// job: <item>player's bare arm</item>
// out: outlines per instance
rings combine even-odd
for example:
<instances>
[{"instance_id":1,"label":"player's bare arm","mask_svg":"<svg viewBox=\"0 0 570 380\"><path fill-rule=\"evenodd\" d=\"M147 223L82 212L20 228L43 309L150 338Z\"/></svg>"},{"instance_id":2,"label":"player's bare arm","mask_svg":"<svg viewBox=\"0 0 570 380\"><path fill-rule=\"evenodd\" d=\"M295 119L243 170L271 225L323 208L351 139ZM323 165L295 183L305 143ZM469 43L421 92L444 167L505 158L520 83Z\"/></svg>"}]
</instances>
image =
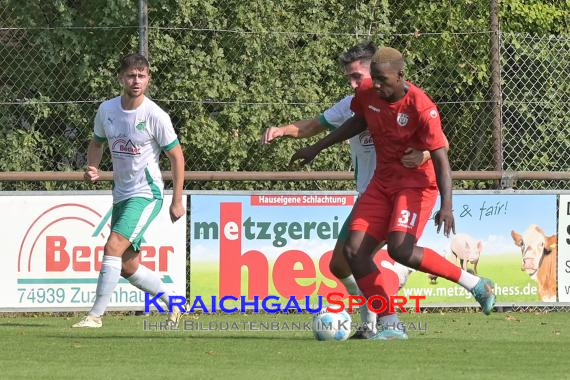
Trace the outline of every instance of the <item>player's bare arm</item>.
<instances>
[{"instance_id":1,"label":"player's bare arm","mask_svg":"<svg viewBox=\"0 0 570 380\"><path fill-rule=\"evenodd\" d=\"M407 168L413 168L418 167L422 165L430 159L431 159L431 153L427 150L422 152L411 148L407 148L404 153L401 160L402 165ZM449 152L449 142L445 136L445 141L446 143L445 148L446 152Z\"/></svg>"},{"instance_id":2,"label":"player's bare arm","mask_svg":"<svg viewBox=\"0 0 570 380\"><path fill-rule=\"evenodd\" d=\"M173 196L172 203L169 210L172 222L174 222L183 216L186 211L182 203L182 197L184 178L184 167L185 165L183 153L180 145L178 144L170 150L165 152L170 161L173 181Z\"/></svg>"},{"instance_id":3,"label":"player's bare arm","mask_svg":"<svg viewBox=\"0 0 570 380\"><path fill-rule=\"evenodd\" d=\"M436 176L437 183L441 199L441 207L435 217L435 225L436 223L438 234L442 226L443 226L444 235L448 238L451 231L455 234L455 228L454 219L452 211L452 186L451 171L447 154L447 147L443 147L431 152L431 158L433 162Z\"/></svg>"},{"instance_id":4,"label":"player's bare arm","mask_svg":"<svg viewBox=\"0 0 570 380\"><path fill-rule=\"evenodd\" d=\"M303 119L305 120L300 120L293 123L274 127L270 127L265 130L261 138L261 144L268 144L273 140L280 137L307 138L314 136L324 131L326 127L321 124L319 119Z\"/></svg>"},{"instance_id":5,"label":"player's bare arm","mask_svg":"<svg viewBox=\"0 0 570 380\"><path fill-rule=\"evenodd\" d=\"M402 156L401 161L402 165L407 168L414 168L418 167L422 165L432 157L429 151L420 151L409 147L404 151L404 155Z\"/></svg>"},{"instance_id":6,"label":"player's bare arm","mask_svg":"<svg viewBox=\"0 0 570 380\"><path fill-rule=\"evenodd\" d=\"M290 161L290 165L299 160L301 165L305 165L311 162L316 156L321 151L335 144L346 140L364 131L367 127L365 119L359 116L354 116L349 119L338 128L311 146L300 149L293 155Z\"/></svg>"},{"instance_id":7,"label":"player's bare arm","mask_svg":"<svg viewBox=\"0 0 570 380\"><path fill-rule=\"evenodd\" d=\"M100 164L102 158L103 152L103 143L94 139L92 139L89 144L87 151L87 167L84 174L84 180L88 182L93 183L99 179L99 175L98 168Z\"/></svg>"}]
</instances>

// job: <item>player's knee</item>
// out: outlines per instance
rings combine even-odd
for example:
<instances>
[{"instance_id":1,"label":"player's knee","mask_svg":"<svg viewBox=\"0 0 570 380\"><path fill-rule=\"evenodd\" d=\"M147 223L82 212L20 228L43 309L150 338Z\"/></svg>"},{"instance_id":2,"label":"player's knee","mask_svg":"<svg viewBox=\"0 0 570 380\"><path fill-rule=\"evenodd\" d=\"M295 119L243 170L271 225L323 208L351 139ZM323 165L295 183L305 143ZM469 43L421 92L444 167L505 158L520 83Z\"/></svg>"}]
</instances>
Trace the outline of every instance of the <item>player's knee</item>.
<instances>
[{"instance_id":1,"label":"player's knee","mask_svg":"<svg viewBox=\"0 0 570 380\"><path fill-rule=\"evenodd\" d=\"M122 249L123 251L122 245L118 240L110 238L105 245L104 250L104 251L106 255L115 256L119 257L122 256Z\"/></svg>"},{"instance_id":2,"label":"player's knee","mask_svg":"<svg viewBox=\"0 0 570 380\"><path fill-rule=\"evenodd\" d=\"M343 255L346 260L349 264L358 261L359 257L358 256L358 248L350 244L346 244L343 248Z\"/></svg>"},{"instance_id":3,"label":"player's knee","mask_svg":"<svg viewBox=\"0 0 570 380\"><path fill-rule=\"evenodd\" d=\"M346 263L346 260L343 255L343 244L337 241L332 253L331 259L329 263L329 269L331 273L338 277L337 273L340 265L341 265L340 261L342 261Z\"/></svg>"},{"instance_id":4,"label":"player's knee","mask_svg":"<svg viewBox=\"0 0 570 380\"><path fill-rule=\"evenodd\" d=\"M116 243L116 242L110 240L105 244L104 249L105 254L112 256L118 256L117 254L118 250L118 246Z\"/></svg>"},{"instance_id":5,"label":"player's knee","mask_svg":"<svg viewBox=\"0 0 570 380\"><path fill-rule=\"evenodd\" d=\"M138 263L133 260L127 260L129 261L124 261L122 262L121 275L122 277L127 278L131 276L137 271L138 267Z\"/></svg>"},{"instance_id":6,"label":"player's knee","mask_svg":"<svg viewBox=\"0 0 570 380\"><path fill-rule=\"evenodd\" d=\"M339 278L343 278L348 276L351 272L350 268L343 255L342 256L342 251L337 255L333 255L329 264L329 270L335 277Z\"/></svg>"},{"instance_id":7,"label":"player's knee","mask_svg":"<svg viewBox=\"0 0 570 380\"><path fill-rule=\"evenodd\" d=\"M335 262L334 255L331 259L331 260L329 263L329 269L331 273L337 277L336 273L338 270L338 263Z\"/></svg>"},{"instance_id":8,"label":"player's knee","mask_svg":"<svg viewBox=\"0 0 570 380\"><path fill-rule=\"evenodd\" d=\"M401 263L406 264L408 258L404 251L406 251L404 246L405 245L392 242L388 242L388 253L390 257L396 261Z\"/></svg>"}]
</instances>

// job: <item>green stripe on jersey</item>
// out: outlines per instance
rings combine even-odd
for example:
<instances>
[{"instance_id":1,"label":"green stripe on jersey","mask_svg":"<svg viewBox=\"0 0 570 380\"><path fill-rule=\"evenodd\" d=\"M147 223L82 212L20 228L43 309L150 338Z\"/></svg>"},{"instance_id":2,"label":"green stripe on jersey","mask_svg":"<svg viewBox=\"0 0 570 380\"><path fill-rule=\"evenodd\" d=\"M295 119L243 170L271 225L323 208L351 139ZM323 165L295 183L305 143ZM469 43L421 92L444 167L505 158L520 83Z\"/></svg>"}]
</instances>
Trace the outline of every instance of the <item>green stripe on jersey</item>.
<instances>
[{"instance_id":1,"label":"green stripe on jersey","mask_svg":"<svg viewBox=\"0 0 570 380\"><path fill-rule=\"evenodd\" d=\"M324 116L324 114L321 114L319 118L319 122L324 126L331 131L333 131L337 128L336 127L328 122Z\"/></svg>"},{"instance_id":2,"label":"green stripe on jersey","mask_svg":"<svg viewBox=\"0 0 570 380\"><path fill-rule=\"evenodd\" d=\"M146 167L145 169L145 174L147 182L151 190L154 199L163 199L161 191L159 187L155 184L153 179L150 173Z\"/></svg>"},{"instance_id":3,"label":"green stripe on jersey","mask_svg":"<svg viewBox=\"0 0 570 380\"><path fill-rule=\"evenodd\" d=\"M167 145L163 147L162 148L163 151L169 151L175 147L175 146L179 144L179 141L177 137L174 141Z\"/></svg>"},{"instance_id":4,"label":"green stripe on jersey","mask_svg":"<svg viewBox=\"0 0 570 380\"><path fill-rule=\"evenodd\" d=\"M94 132L93 137L94 139L99 142L102 143L106 142L108 140L104 137L101 137L97 135Z\"/></svg>"}]
</instances>

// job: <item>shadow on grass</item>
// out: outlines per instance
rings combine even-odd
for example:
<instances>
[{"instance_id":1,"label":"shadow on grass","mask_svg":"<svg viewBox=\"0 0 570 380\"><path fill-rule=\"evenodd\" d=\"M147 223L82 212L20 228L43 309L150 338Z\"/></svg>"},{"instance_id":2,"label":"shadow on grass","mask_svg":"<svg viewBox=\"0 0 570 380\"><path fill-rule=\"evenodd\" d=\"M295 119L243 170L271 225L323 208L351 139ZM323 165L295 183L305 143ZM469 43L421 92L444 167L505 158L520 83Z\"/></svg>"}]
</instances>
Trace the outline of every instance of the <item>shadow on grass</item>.
<instances>
[{"instance_id":1,"label":"shadow on grass","mask_svg":"<svg viewBox=\"0 0 570 380\"><path fill-rule=\"evenodd\" d=\"M49 324L39 323L16 323L10 322L12 323L0 323L0 328L5 327L45 327L50 326Z\"/></svg>"},{"instance_id":2,"label":"shadow on grass","mask_svg":"<svg viewBox=\"0 0 570 380\"><path fill-rule=\"evenodd\" d=\"M60 335L43 335L47 338L54 338L67 339L72 338L83 339L106 340L125 339L134 340L165 339L188 340L207 340L218 339L222 340L231 339L239 339L246 340L250 339L257 340L269 340L267 341L281 340L316 341L310 336L306 337L294 336L266 336L237 334L227 335L203 335L197 336L172 333L168 335L151 335L153 334L132 336L128 335L109 335L101 336L79 335L72 334Z\"/></svg>"}]
</instances>

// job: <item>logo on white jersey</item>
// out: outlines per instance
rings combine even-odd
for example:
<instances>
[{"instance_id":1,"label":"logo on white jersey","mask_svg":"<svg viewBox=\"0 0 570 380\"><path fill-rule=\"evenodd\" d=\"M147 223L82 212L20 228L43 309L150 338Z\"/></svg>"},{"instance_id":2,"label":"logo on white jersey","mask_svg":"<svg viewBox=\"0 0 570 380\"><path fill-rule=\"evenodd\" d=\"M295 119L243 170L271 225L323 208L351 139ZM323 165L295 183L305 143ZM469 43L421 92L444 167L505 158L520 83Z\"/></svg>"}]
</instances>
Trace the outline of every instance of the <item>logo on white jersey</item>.
<instances>
[{"instance_id":1,"label":"logo on white jersey","mask_svg":"<svg viewBox=\"0 0 570 380\"><path fill-rule=\"evenodd\" d=\"M438 112L434 109L430 111L430 117L435 119L436 118L438 117Z\"/></svg>"},{"instance_id":2,"label":"logo on white jersey","mask_svg":"<svg viewBox=\"0 0 570 380\"><path fill-rule=\"evenodd\" d=\"M367 129L359 134L359 141L362 146L371 146L374 144L373 141L372 137Z\"/></svg>"},{"instance_id":3,"label":"logo on white jersey","mask_svg":"<svg viewBox=\"0 0 570 380\"><path fill-rule=\"evenodd\" d=\"M380 112L380 109L371 105L369 105L368 108L375 112L378 112L376 113Z\"/></svg>"},{"instance_id":4,"label":"logo on white jersey","mask_svg":"<svg viewBox=\"0 0 570 380\"><path fill-rule=\"evenodd\" d=\"M142 121L137 124L136 124L135 128L139 131L143 131L144 130L146 125L145 121Z\"/></svg>"},{"instance_id":5,"label":"logo on white jersey","mask_svg":"<svg viewBox=\"0 0 570 380\"><path fill-rule=\"evenodd\" d=\"M398 125L403 126L401 127L406 126L409 120L409 116L407 114L403 113L398 113L397 117L397 121Z\"/></svg>"},{"instance_id":6,"label":"logo on white jersey","mask_svg":"<svg viewBox=\"0 0 570 380\"><path fill-rule=\"evenodd\" d=\"M126 141L123 139L117 139L113 144L111 149L112 153L116 153L124 155L130 155L134 156L140 154L140 149L135 146L130 140Z\"/></svg>"}]
</instances>

